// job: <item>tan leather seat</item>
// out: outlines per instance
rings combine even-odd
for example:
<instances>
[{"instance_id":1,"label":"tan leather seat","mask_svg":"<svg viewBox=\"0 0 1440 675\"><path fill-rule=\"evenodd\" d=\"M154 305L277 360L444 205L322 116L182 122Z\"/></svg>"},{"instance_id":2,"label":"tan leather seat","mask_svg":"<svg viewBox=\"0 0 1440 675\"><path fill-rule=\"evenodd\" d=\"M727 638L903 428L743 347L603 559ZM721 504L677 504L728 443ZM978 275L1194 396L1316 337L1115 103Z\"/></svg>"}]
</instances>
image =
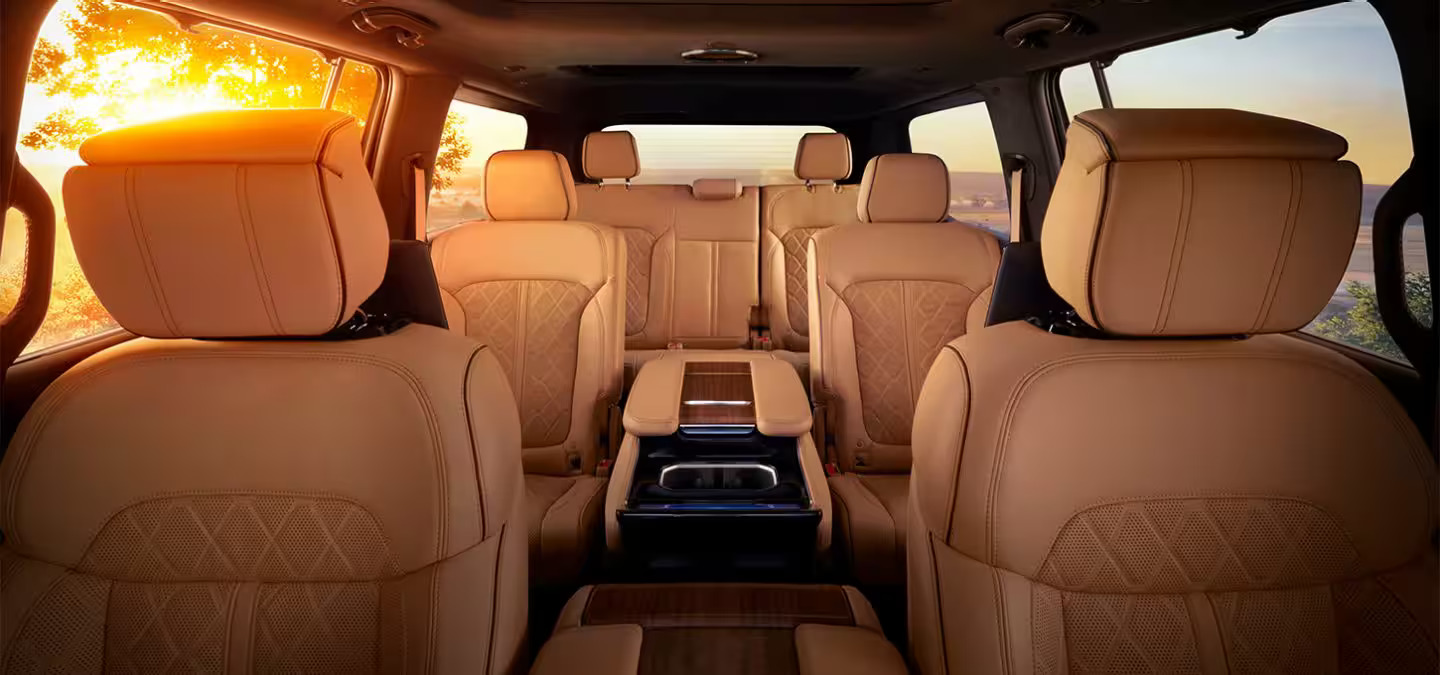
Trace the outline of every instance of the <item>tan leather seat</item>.
<instances>
[{"instance_id":1,"label":"tan leather seat","mask_svg":"<svg viewBox=\"0 0 1440 675\"><path fill-rule=\"evenodd\" d=\"M841 133L807 133L799 140L795 162L795 175L804 181L804 185L774 185L761 187L762 258L761 263L762 300L767 310L772 340L778 350L795 351L802 363L808 360L809 343L807 254L809 241L816 233L832 226L859 223L856 209L859 192L859 185L840 185L838 181L849 178L852 168L852 154L849 139Z\"/></svg>"},{"instance_id":2,"label":"tan leather seat","mask_svg":"<svg viewBox=\"0 0 1440 675\"><path fill-rule=\"evenodd\" d=\"M506 372L519 409L530 529L532 573L538 583L572 582L582 571L599 528L605 480L594 475L606 426L605 410L617 399L621 387L625 264L624 244L613 229L574 219L577 201L567 161L558 153L536 150L496 152L485 168L485 207L492 220L470 222L444 232L432 240L432 257L451 329L491 346Z\"/></svg>"},{"instance_id":3,"label":"tan leather seat","mask_svg":"<svg viewBox=\"0 0 1440 675\"><path fill-rule=\"evenodd\" d=\"M900 584L904 578L905 505L909 479L911 431L914 402L933 359L945 343L982 325L1000 258L998 239L977 228L945 220L949 203L949 175L941 159L929 154L888 154L871 159L864 172L857 209L861 224L832 227L814 235L809 248L810 355L812 394L825 404L834 450L831 458L843 473L829 480L836 513L838 550L847 553L857 581L868 584Z\"/></svg>"},{"instance_id":4,"label":"tan leather seat","mask_svg":"<svg viewBox=\"0 0 1440 675\"><path fill-rule=\"evenodd\" d=\"M758 303L758 190L729 179L700 179L692 185L628 185L641 168L630 132L594 132L586 137L581 157L587 177L601 182L576 185L580 220L608 225L620 231L627 245L628 267L626 292L625 337L628 364L634 369L675 342L688 348L723 349L743 347L748 344L750 309Z\"/></svg>"},{"instance_id":5,"label":"tan leather seat","mask_svg":"<svg viewBox=\"0 0 1440 675\"><path fill-rule=\"evenodd\" d=\"M365 339L313 338L347 322L383 277L389 236L360 149L360 131L352 118L322 109L201 114L99 134L80 147L86 165L70 170L64 187L69 227L80 263L100 300L122 326L145 337L101 351L59 377L30 410L0 466L0 530L0 672L376 672L511 672L518 660L526 621L525 547L520 516L519 424L493 349L424 324Z\"/></svg>"},{"instance_id":6,"label":"tan leather seat","mask_svg":"<svg viewBox=\"0 0 1440 675\"><path fill-rule=\"evenodd\" d=\"M1288 335L1323 309L1345 270L1357 230L1361 179L1340 136L1297 122L1231 110L1111 110L1082 113L1069 129L1067 151L1043 230L1042 251L1050 283L1096 331L1095 338L1053 334L1021 321L976 330L946 346L930 373L916 411L909 565L910 625L914 660L921 673L1158 672L1435 672L1440 598L1433 547L1437 507L1435 463L1403 410L1368 372L1337 352Z\"/></svg>"}]
</instances>

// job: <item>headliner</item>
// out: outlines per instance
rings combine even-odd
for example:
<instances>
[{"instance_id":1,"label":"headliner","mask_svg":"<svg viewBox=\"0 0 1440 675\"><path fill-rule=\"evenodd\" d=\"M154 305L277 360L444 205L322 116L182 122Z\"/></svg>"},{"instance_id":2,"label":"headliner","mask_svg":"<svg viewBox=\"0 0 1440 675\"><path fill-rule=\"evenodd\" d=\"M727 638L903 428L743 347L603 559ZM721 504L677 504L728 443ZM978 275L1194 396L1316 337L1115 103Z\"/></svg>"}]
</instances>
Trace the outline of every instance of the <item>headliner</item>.
<instances>
[{"instance_id":1,"label":"headliner","mask_svg":"<svg viewBox=\"0 0 1440 675\"><path fill-rule=\"evenodd\" d=\"M146 5L217 17L300 38L356 56L390 62L410 72L449 72L487 95L490 103L513 109L536 107L608 121L691 121L806 122L860 119L957 93L980 82L1088 60L1143 45L1325 4L1332 0L947 0L707 0L516 0L138 0ZM1003 27L1028 14L1059 9L1075 12L1096 28L1091 35L1056 37L1046 49L1015 49L999 37ZM361 8L395 7L423 15L440 26L417 51L400 47L389 34L363 35L350 26L349 17ZM762 54L755 64L727 66L683 64L678 53L713 43L727 43Z\"/></svg>"}]
</instances>

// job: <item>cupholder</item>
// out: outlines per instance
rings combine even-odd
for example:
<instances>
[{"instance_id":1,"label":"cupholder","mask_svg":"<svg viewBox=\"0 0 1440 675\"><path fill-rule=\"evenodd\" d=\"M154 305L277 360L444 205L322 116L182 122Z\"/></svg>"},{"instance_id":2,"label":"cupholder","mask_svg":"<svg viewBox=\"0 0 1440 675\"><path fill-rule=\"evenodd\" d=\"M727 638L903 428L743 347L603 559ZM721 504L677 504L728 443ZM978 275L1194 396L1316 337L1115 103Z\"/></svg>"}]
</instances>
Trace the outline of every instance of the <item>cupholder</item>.
<instances>
[{"instance_id":1,"label":"cupholder","mask_svg":"<svg viewBox=\"0 0 1440 675\"><path fill-rule=\"evenodd\" d=\"M691 490L740 490L759 491L774 488L777 484L777 472L772 466L752 463L678 463L666 466L661 470L658 483L661 488L678 491Z\"/></svg>"}]
</instances>

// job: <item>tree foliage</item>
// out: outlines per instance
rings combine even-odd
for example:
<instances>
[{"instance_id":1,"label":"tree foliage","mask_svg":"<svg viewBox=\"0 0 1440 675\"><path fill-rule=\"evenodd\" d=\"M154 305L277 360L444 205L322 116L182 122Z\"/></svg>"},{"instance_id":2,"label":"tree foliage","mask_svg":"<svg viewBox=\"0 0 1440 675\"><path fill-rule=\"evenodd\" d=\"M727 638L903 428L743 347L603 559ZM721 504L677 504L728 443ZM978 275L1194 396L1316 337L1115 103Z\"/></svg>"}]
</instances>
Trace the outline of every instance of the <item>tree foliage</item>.
<instances>
[{"instance_id":1,"label":"tree foliage","mask_svg":"<svg viewBox=\"0 0 1440 675\"><path fill-rule=\"evenodd\" d=\"M465 136L463 130L463 118L459 113L449 112L446 117L434 166L433 185L434 190L445 190L451 187L455 178L461 171L464 160L469 157L473 150L472 144Z\"/></svg>"},{"instance_id":2,"label":"tree foliage","mask_svg":"<svg viewBox=\"0 0 1440 675\"><path fill-rule=\"evenodd\" d=\"M129 122L127 112L133 104L186 92L199 92L241 108L285 108L320 106L332 66L312 50L229 30L204 26L186 32L160 14L99 0L78 0L63 20L69 44L39 39L28 73L28 82L40 86L47 96L91 101L90 114L81 114L70 108L49 116L23 137L21 144L30 149L72 148L97 131ZM363 118L375 93L374 74L370 78L350 77L340 79L334 106Z\"/></svg>"},{"instance_id":3,"label":"tree foliage","mask_svg":"<svg viewBox=\"0 0 1440 675\"><path fill-rule=\"evenodd\" d=\"M1317 322L1310 329L1314 334L1371 351L1395 359L1404 360L1405 356L1390 335L1381 318L1375 286L1357 281L1348 281L1345 285L1346 292L1355 300L1355 304L1344 312ZM1422 324L1429 325L1432 320L1433 302L1430 292L1430 278L1427 272L1411 272L1404 276L1404 296L1409 310Z\"/></svg>"}]
</instances>

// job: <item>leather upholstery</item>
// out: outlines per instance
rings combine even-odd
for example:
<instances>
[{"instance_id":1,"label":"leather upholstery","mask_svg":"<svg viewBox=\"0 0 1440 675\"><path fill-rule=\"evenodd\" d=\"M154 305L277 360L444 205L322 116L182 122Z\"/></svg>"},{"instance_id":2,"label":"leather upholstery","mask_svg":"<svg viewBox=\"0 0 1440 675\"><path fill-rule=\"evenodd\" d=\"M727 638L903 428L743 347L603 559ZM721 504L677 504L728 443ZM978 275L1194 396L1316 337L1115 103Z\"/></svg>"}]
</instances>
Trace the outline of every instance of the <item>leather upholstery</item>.
<instances>
[{"instance_id":1,"label":"leather upholstery","mask_svg":"<svg viewBox=\"0 0 1440 675\"><path fill-rule=\"evenodd\" d=\"M70 169L64 182L68 222L78 258L99 299L122 326L134 333L154 337L246 337L322 334L348 319L379 284L385 271L389 235L359 147L360 129L348 115L322 110L210 112L98 134L82 145L81 154L88 164Z\"/></svg>"},{"instance_id":2,"label":"leather upholstery","mask_svg":"<svg viewBox=\"0 0 1440 675\"><path fill-rule=\"evenodd\" d=\"M802 136L798 144L794 168L795 176L806 181L838 181L848 178L852 170L852 158L850 141L846 135L839 133L807 133Z\"/></svg>"},{"instance_id":3,"label":"leather upholstery","mask_svg":"<svg viewBox=\"0 0 1440 675\"><path fill-rule=\"evenodd\" d=\"M856 211L859 186L830 184L826 185L777 185L761 187L762 257L761 262L762 303L768 308L771 337L775 347L801 352L802 360L808 359L809 339L806 260L808 244L814 234L831 226L859 223ZM842 134L806 134L799 142L796 161L796 176L808 180L840 180L848 177L850 170L849 140Z\"/></svg>"},{"instance_id":4,"label":"leather upholstery","mask_svg":"<svg viewBox=\"0 0 1440 675\"><path fill-rule=\"evenodd\" d=\"M913 153L894 153L876 156L868 162L862 178L856 213L862 222L881 223L935 222L944 220L948 212L950 199L949 174L944 162L936 155Z\"/></svg>"},{"instance_id":5,"label":"leather upholstery","mask_svg":"<svg viewBox=\"0 0 1440 675\"><path fill-rule=\"evenodd\" d=\"M724 179L708 178L695 180L692 185L692 194L696 200L710 201L735 199L740 196L742 187L738 180L732 179Z\"/></svg>"},{"instance_id":6,"label":"leather upholstery","mask_svg":"<svg viewBox=\"0 0 1440 675\"><path fill-rule=\"evenodd\" d=\"M582 165L586 177L594 180L617 179L629 180L639 175L640 167L635 140L629 131L603 131L587 134L582 145Z\"/></svg>"},{"instance_id":7,"label":"leather upholstery","mask_svg":"<svg viewBox=\"0 0 1440 675\"><path fill-rule=\"evenodd\" d=\"M484 176L484 199L486 211L491 221L563 221L575 217L577 206L575 187L566 158L556 152L540 150L509 150L495 153L487 160Z\"/></svg>"},{"instance_id":8,"label":"leather upholstery","mask_svg":"<svg viewBox=\"0 0 1440 675\"><path fill-rule=\"evenodd\" d=\"M534 194L510 194L499 199L524 206L507 210L498 220L469 222L441 233L432 240L432 258L452 330L491 345L507 375L522 419L521 439L531 514L532 569L539 582L572 580L583 567L591 533L599 531L598 501L604 490L580 477L592 473L599 459L604 411L619 395L623 370L623 335L625 256L618 234L612 228L576 220L512 220L516 213L561 214L575 201L560 188L574 189L564 159L548 151L510 151L494 155L487 166L487 194L498 185L527 186Z\"/></svg>"},{"instance_id":9,"label":"leather upholstery","mask_svg":"<svg viewBox=\"0 0 1440 675\"><path fill-rule=\"evenodd\" d=\"M502 370L490 348L431 326L411 325L386 336L348 340L137 339L99 352L57 378L31 409L0 464L0 672L159 672L181 668L206 671L511 672L520 661L527 610L525 549L521 534L519 424ZM222 193L211 192L211 208L198 220L191 199L152 204L143 197L156 186L155 146L175 146L193 171L165 173L177 195L190 187L199 197L216 188L211 169L270 180L285 157L310 157L307 186L317 183L313 156L359 157L350 119L326 112L323 125L310 110L287 114L249 112L180 118L170 139L163 124L143 128L144 143L125 146L109 136L94 157L135 180L152 252L187 246L209 253L221 246L177 225L185 218L204 233ZM115 190L69 196L70 213L85 212L75 238L93 244L113 229L130 234L135 221L121 214L132 197ZM102 281L111 299L154 287L148 272L159 271L166 288L206 283L216 268L158 259ZM197 146L183 143L195 129L248 130L271 147L260 157L220 152L210 162ZM381 217L373 193L346 206L356 216L332 218L334 241L364 241ZM292 254L323 270L335 254L303 245L317 231L296 231ZM295 212L323 213L328 195L313 189L283 206ZM210 333L225 325L179 309L177 330ZM362 163L344 164L344 180L370 184ZM344 266L332 284L357 290L369 282L347 278ZM276 212L285 224L306 230L308 222ZM303 145L304 152L289 156L279 141ZM293 290L272 276L277 296ZM97 257L80 258L88 275Z\"/></svg>"},{"instance_id":10,"label":"leather upholstery","mask_svg":"<svg viewBox=\"0 0 1440 675\"><path fill-rule=\"evenodd\" d=\"M864 583L895 584L903 582L904 518L895 507L905 499L915 401L933 359L945 343L983 325L992 286L1000 258L998 240L980 229L953 222L886 222L831 227L811 240L808 258L809 274L810 370L812 395L826 403L827 426L834 445L834 456L841 471L867 474L866 478L843 476L831 481L841 541L857 579ZM884 191L901 190L916 202L934 201L948 193L948 176L944 164L932 165L933 158L885 155L869 163L865 189ZM924 176L933 170L947 181L923 193ZM869 479L868 474L893 474L898 480Z\"/></svg>"},{"instance_id":11,"label":"leather upholstery","mask_svg":"<svg viewBox=\"0 0 1440 675\"><path fill-rule=\"evenodd\" d=\"M1437 525L1436 466L1418 432L1388 391L1362 367L1333 350L1286 335L1184 340L1090 339L1054 334L1021 321L976 330L946 345L928 374L915 415L908 555L912 657L920 673L1109 672L1132 670L1175 672L1433 672L1440 635L1440 590L1431 538ZM1172 140L1177 155L1219 152L1200 148L1210 137L1227 154L1243 143L1218 132L1274 124L1267 118L1241 119L1219 110L1214 135ZM1107 133L1123 140L1161 127L1172 111L1131 111L1106 119ZM1056 194L1075 189L1090 127L1076 123ZM1112 204L1133 198L1185 200L1178 191L1132 196L1137 183L1116 181L1109 189ZM1311 228L1334 228L1329 214L1294 221L1292 239L1308 240ZM1148 236L1135 227L1106 233L1121 250ZM1045 229L1074 217L1072 202L1052 203ZM1203 265L1195 273L1223 285L1230 270ZM1346 257L1327 250L1314 263L1344 268ZM1273 147L1255 153L1302 153L1267 135ZM1267 212L1273 220L1288 220L1284 209ZM1144 268L1120 266L1142 281ZM1311 279L1329 278L1332 270L1315 270ZM1295 263L1279 255L1277 269ZM1065 238L1041 240L1047 249Z\"/></svg>"},{"instance_id":12,"label":"leather upholstery","mask_svg":"<svg viewBox=\"0 0 1440 675\"><path fill-rule=\"evenodd\" d=\"M1079 115L1069 134L1068 153L1042 236L1044 262L1053 287L1089 323L1117 335L1230 335L1297 330L1323 309L1341 280L1356 234L1360 204L1360 174L1355 164L1334 161L1347 151L1342 137L1302 123L1232 110L1195 111L1096 110Z\"/></svg>"},{"instance_id":13,"label":"leather upholstery","mask_svg":"<svg viewBox=\"0 0 1440 675\"><path fill-rule=\"evenodd\" d=\"M694 673L742 672L763 675L901 675L907 672L903 657L884 637L869 602L853 587L777 584L638 584L581 587L562 611L554 633L537 658L533 675L558 675L579 672L613 675L678 675Z\"/></svg>"},{"instance_id":14,"label":"leather upholstery","mask_svg":"<svg viewBox=\"0 0 1440 675\"><path fill-rule=\"evenodd\" d=\"M628 274L626 288L625 344L628 349L657 349L677 341L693 348L736 348L748 342L750 308L758 302L758 188L745 186L735 198L700 199L685 185L581 185L577 187L580 200L579 219L616 227L626 243ZM701 194L716 196L708 181L702 181ZM720 187L733 186L727 180Z\"/></svg>"},{"instance_id":15,"label":"leather upholstery","mask_svg":"<svg viewBox=\"0 0 1440 675\"><path fill-rule=\"evenodd\" d=\"M791 363L784 361L776 351L744 350L656 350L654 358L646 363L630 388L623 417L626 433L614 462L607 490L604 512L606 546L611 552L619 552L623 546L616 514L627 502L639 451L637 437L673 434L679 425L678 408L682 391L684 364L689 361L720 362L749 361L755 392L756 427L767 436L796 436L801 469L814 507L821 512L821 521L817 528L817 553L830 550L834 510L819 452L810 433L812 418L807 397Z\"/></svg>"}]
</instances>

